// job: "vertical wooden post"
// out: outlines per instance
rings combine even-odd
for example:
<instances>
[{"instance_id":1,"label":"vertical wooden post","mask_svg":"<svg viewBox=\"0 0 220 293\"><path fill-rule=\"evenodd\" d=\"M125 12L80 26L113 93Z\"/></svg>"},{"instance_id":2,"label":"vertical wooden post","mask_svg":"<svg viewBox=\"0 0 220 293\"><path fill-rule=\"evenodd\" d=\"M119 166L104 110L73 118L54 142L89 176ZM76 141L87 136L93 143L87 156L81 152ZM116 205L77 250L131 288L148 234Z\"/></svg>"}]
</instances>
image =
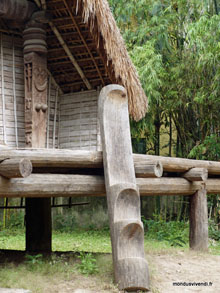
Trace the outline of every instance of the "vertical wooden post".
<instances>
[{"instance_id":1,"label":"vertical wooden post","mask_svg":"<svg viewBox=\"0 0 220 293\"><path fill-rule=\"evenodd\" d=\"M206 251L208 248L208 217L207 202L207 198L206 189L203 187L202 189L197 191L195 194L190 197L190 235L189 239L190 243L190 248L194 250L199 250Z\"/></svg>"},{"instance_id":2,"label":"vertical wooden post","mask_svg":"<svg viewBox=\"0 0 220 293\"><path fill-rule=\"evenodd\" d=\"M46 144L47 109L47 55L46 32L43 26L32 19L27 25L23 33L24 43L24 63L25 85L25 124L26 146L32 148L45 148ZM51 251L51 236L52 232L51 221L51 209L50 198L39 199L35 198L26 198L26 250L30 252L43 251Z\"/></svg>"},{"instance_id":3,"label":"vertical wooden post","mask_svg":"<svg viewBox=\"0 0 220 293\"><path fill-rule=\"evenodd\" d=\"M100 124L103 152L103 158L105 177L105 182L107 194L108 209L110 224L114 271L115 280L118 284L120 290L134 291L139 290L149 290L148 267L144 254L144 232L140 214L140 197L138 188L136 182L131 143L128 108L128 102L125 89L117 85L110 85L103 88L99 97L99 112Z\"/></svg>"},{"instance_id":4,"label":"vertical wooden post","mask_svg":"<svg viewBox=\"0 0 220 293\"><path fill-rule=\"evenodd\" d=\"M51 208L51 198L26 198L26 250L29 252L51 252L51 217L48 208Z\"/></svg>"}]
</instances>

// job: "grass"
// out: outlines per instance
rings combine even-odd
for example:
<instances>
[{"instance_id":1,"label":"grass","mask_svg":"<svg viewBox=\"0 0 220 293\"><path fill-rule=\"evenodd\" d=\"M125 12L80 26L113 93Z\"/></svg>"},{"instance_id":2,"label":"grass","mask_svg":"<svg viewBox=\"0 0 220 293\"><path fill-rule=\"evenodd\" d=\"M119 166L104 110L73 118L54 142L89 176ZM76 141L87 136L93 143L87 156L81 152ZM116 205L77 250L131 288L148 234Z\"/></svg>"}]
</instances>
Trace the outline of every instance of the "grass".
<instances>
[{"instance_id":1,"label":"grass","mask_svg":"<svg viewBox=\"0 0 220 293\"><path fill-rule=\"evenodd\" d=\"M111 253L111 245L109 231L103 230L105 231L99 230L89 231L81 230L75 231L70 232L63 232L53 231L52 248L53 251L58 251L63 252L67 251L80 252L105 253ZM25 235L24 230L20 229L16 230L6 230L0 231L0 249L19 250L25 250ZM168 240L161 240L153 239L153 235L149 239L148 235L145 235L145 244L144 244L146 253L148 251L155 252L166 250L177 250L181 247L176 246L172 246ZM209 253L216 255L220 255L220 241L210 240L209 245ZM187 240L182 246L181 249L188 250L189 244Z\"/></svg>"},{"instance_id":2,"label":"grass","mask_svg":"<svg viewBox=\"0 0 220 293\"><path fill-rule=\"evenodd\" d=\"M13 288L22 288L31 290L34 293L46 293L73 292L77 288L83 288L92 290L96 292L119 292L117 288L113 285L113 274L110 237L108 230L100 231L92 231L78 230L80 231L64 232L53 231L52 247L54 252L59 250L59 254L54 253L50 256L42 257L41 255L24 257L16 261L10 261L2 257L0 251L0 287ZM177 246L172 246L175 242L170 242L170 236L163 240L162 234L153 233L152 231L146 234L144 243L146 255L169 253L174 254L180 251L188 251L188 241L185 241L181 248ZM0 249L25 250L25 234L23 229L9 230L0 231ZM210 245L209 254L220 255L220 241L210 240ZM151 264L151 278L153 274ZM160 236L161 240L156 239Z\"/></svg>"}]
</instances>

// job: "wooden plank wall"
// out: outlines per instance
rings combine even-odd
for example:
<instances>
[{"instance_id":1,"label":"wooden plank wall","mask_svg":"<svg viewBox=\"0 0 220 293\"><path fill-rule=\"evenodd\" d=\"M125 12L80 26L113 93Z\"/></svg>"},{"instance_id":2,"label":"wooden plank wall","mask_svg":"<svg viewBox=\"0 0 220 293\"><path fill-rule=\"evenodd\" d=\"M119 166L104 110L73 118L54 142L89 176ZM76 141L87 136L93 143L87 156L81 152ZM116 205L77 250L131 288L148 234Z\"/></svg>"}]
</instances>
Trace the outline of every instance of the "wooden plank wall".
<instances>
[{"instance_id":1,"label":"wooden plank wall","mask_svg":"<svg viewBox=\"0 0 220 293\"><path fill-rule=\"evenodd\" d=\"M96 150L99 148L98 144L99 138L98 115L98 98L99 92L95 90L90 91L85 91L77 93L68 94L61 96L60 103L60 116L59 139L59 148L75 149L88 150Z\"/></svg>"},{"instance_id":2,"label":"wooden plank wall","mask_svg":"<svg viewBox=\"0 0 220 293\"><path fill-rule=\"evenodd\" d=\"M0 144L6 144L9 146L22 148L25 147L24 115L24 76L23 53L23 41L21 37L8 35L0 32L0 43L2 43L2 51L0 45ZM54 147L58 147L59 109L59 95L57 99L57 115L55 115L55 110L56 90L51 83L50 99L49 126L49 139L48 147L52 148ZM13 84L13 43L14 45L14 59L15 81ZM56 116L55 131L55 144L54 141L54 116ZM16 129L17 127L18 139L18 144L16 141ZM17 104L13 104L15 100ZM15 92L14 89L14 83L15 85ZM49 82L48 84L48 90L49 88ZM2 88L4 83L4 89ZM4 128L5 130L5 136L4 133Z\"/></svg>"},{"instance_id":3,"label":"wooden plank wall","mask_svg":"<svg viewBox=\"0 0 220 293\"><path fill-rule=\"evenodd\" d=\"M10 146L16 146L16 132L15 123L14 100L13 75L13 42L14 44L15 68L15 81L16 103L17 130L18 132L18 146L23 148L25 144L24 125L24 77L23 60L22 43L22 39L17 37L8 36L2 33L0 37L1 39L2 47L0 48L1 52L0 65L1 66L0 73L0 144L6 144ZM4 121L5 119L5 128L6 132L4 136ZM4 90L2 87L4 83ZM3 58L3 64L1 63ZM1 75L3 70L3 76ZM5 103L3 104L4 99Z\"/></svg>"}]
</instances>

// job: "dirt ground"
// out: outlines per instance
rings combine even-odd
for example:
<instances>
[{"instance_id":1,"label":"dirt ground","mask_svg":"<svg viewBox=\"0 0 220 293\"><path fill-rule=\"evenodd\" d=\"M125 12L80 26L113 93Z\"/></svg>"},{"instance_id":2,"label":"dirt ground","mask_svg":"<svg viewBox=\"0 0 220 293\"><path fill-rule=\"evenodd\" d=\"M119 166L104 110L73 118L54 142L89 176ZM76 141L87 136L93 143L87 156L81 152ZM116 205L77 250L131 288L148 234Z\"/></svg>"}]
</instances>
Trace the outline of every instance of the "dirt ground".
<instances>
[{"instance_id":1,"label":"dirt ground","mask_svg":"<svg viewBox=\"0 0 220 293\"><path fill-rule=\"evenodd\" d=\"M169 254L165 252L157 254L156 253L148 255L147 258L149 264L151 283L151 293L175 293L202 292L206 293L210 292L215 293L220 293L220 256L193 252L189 252L177 251L177 252ZM78 288L90 290L93 292L120 292L115 288L107 285L107 280L103 280L104 282L98 290L97 286L99 282L94 278L90 279L86 278L79 283ZM69 293L74 291L76 283L74 282L68 282L70 283L60 284L61 287L55 292ZM174 282L178 282L178 286L173 285ZM189 286L188 282L194 284L194 286Z\"/></svg>"},{"instance_id":2,"label":"dirt ground","mask_svg":"<svg viewBox=\"0 0 220 293\"><path fill-rule=\"evenodd\" d=\"M215 293L220 293L220 256L207 254L203 254L189 251L190 252L182 251L177 251L169 253L165 252L161 253L154 253L147 256L147 258L149 265L151 284L151 293L169 293L202 292L206 293L210 292ZM75 292L76 288L90 290L93 292L120 292L111 283L109 279L110 276L106 276L106 279L100 280L95 277L80 277L80 279L60 284L54 288L54 292L65 293ZM178 282L178 286L173 285L174 282ZM189 286L190 281L195 286Z\"/></svg>"},{"instance_id":3,"label":"dirt ground","mask_svg":"<svg viewBox=\"0 0 220 293\"><path fill-rule=\"evenodd\" d=\"M220 255L203 254L190 251L176 250L171 250L169 251L155 252L146 253L146 257L149 265L151 285L151 293L169 293L202 292L207 293L211 292L216 293L220 293ZM57 280L51 276L49 280L45 275L44 281L41 276L34 275L35 282L41 282L42 284L40 291L35 291L42 293L69 293L80 292L84 293L88 292L97 293L107 292L112 293L117 293L121 292L113 285L112 278L111 255L109 254L104 256L103 262L108 263L107 267L107 271L97 275L89 276L84 276L78 273L73 274L68 281ZM188 286L190 282L195 286ZM15 254L10 256L15 258ZM176 282L176 287L172 284Z\"/></svg>"},{"instance_id":4,"label":"dirt ground","mask_svg":"<svg viewBox=\"0 0 220 293\"><path fill-rule=\"evenodd\" d=\"M209 293L207 292L220 293L220 256L207 254L203 254L190 251L188 252L178 251L170 255L166 253L153 254L148 256L149 265L151 272L151 278L152 292L159 293L171 293L200 292ZM193 283L194 286L189 286L188 282L189 283ZM175 286L173 285L174 281L175 282L179 283Z\"/></svg>"}]
</instances>

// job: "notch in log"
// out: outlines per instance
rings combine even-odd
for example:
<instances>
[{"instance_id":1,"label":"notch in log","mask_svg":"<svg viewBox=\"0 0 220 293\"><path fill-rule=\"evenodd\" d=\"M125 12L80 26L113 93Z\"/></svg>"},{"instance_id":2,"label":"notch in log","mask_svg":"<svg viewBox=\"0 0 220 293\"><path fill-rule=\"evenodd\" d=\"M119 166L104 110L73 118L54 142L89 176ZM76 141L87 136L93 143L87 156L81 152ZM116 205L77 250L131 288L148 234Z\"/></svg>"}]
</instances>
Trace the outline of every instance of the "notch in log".
<instances>
[{"instance_id":1,"label":"notch in log","mask_svg":"<svg viewBox=\"0 0 220 293\"><path fill-rule=\"evenodd\" d=\"M188 180L193 182L196 181L206 181L208 178L208 170L205 168L193 168L183 174L182 177Z\"/></svg>"},{"instance_id":2,"label":"notch in log","mask_svg":"<svg viewBox=\"0 0 220 293\"><path fill-rule=\"evenodd\" d=\"M30 160L28 159L23 159L7 159L0 163L0 175L1 175L9 179L12 178L25 178L29 176L32 172L32 164Z\"/></svg>"}]
</instances>

